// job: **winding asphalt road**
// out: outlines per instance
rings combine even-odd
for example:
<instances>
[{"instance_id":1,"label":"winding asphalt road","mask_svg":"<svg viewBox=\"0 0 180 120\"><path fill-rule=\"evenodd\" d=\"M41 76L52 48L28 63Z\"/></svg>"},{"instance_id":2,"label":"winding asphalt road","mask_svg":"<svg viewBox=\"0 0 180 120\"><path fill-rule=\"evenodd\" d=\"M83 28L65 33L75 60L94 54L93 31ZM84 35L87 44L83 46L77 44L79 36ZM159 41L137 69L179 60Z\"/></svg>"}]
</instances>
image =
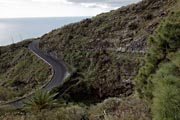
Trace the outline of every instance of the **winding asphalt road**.
<instances>
[{"instance_id":1,"label":"winding asphalt road","mask_svg":"<svg viewBox=\"0 0 180 120\"><path fill-rule=\"evenodd\" d=\"M62 82L66 76L66 75L70 73L70 71L63 61L61 60L56 59L56 58L51 55L46 54L42 52L39 48L39 44L38 42L34 42L30 44L29 44L28 48L35 54L44 61L51 66L51 68L53 71L53 78L49 82L45 84L42 88L43 91L52 90L54 88L60 86ZM29 97L33 95L29 95L28 97L24 97L17 100L16 100L9 102L8 102L2 105L10 105L18 108L23 107L23 104L28 98Z\"/></svg>"}]
</instances>

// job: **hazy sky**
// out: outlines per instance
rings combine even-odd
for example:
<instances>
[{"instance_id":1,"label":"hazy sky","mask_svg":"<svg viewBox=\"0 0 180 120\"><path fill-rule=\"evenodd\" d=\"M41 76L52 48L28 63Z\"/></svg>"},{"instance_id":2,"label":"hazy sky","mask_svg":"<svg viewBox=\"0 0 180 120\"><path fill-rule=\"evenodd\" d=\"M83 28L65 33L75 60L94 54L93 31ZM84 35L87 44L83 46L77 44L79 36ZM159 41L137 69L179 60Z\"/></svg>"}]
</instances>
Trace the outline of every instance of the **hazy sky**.
<instances>
[{"instance_id":1,"label":"hazy sky","mask_svg":"<svg viewBox=\"0 0 180 120\"><path fill-rule=\"evenodd\" d=\"M106 12L112 9L115 9L121 6L137 2L142 0L0 0L0 18L5 18L24 17L47 17L66 16L93 16L102 12Z\"/></svg>"}]
</instances>

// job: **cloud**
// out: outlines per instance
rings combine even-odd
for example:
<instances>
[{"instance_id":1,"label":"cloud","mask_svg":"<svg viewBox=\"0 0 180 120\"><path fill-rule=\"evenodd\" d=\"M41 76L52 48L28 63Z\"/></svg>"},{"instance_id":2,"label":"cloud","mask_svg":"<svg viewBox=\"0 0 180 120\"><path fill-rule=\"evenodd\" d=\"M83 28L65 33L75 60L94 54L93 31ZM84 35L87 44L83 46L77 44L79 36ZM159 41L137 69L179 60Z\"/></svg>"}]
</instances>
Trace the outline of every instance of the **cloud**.
<instances>
[{"instance_id":1,"label":"cloud","mask_svg":"<svg viewBox=\"0 0 180 120\"><path fill-rule=\"evenodd\" d=\"M23 0L0 0L0 3L12 4L16 3L23 2Z\"/></svg>"},{"instance_id":2,"label":"cloud","mask_svg":"<svg viewBox=\"0 0 180 120\"><path fill-rule=\"evenodd\" d=\"M88 8L102 8L106 9L109 8L107 5L103 4L89 3L80 3L80 5L81 5Z\"/></svg>"},{"instance_id":3,"label":"cloud","mask_svg":"<svg viewBox=\"0 0 180 120\"><path fill-rule=\"evenodd\" d=\"M95 7L114 8L123 6L128 4L133 3L140 1L142 0L67 0L67 2L71 2L72 3L84 5L86 7L93 7L93 8Z\"/></svg>"},{"instance_id":4,"label":"cloud","mask_svg":"<svg viewBox=\"0 0 180 120\"><path fill-rule=\"evenodd\" d=\"M51 3L58 3L56 2L63 3L70 3L65 0L30 0L33 2L38 2Z\"/></svg>"},{"instance_id":5,"label":"cloud","mask_svg":"<svg viewBox=\"0 0 180 120\"><path fill-rule=\"evenodd\" d=\"M68 16L94 16L100 13L109 11L110 10L114 9L121 6L136 2L141 0L0 0L0 18L4 18L21 17L49 17Z\"/></svg>"}]
</instances>

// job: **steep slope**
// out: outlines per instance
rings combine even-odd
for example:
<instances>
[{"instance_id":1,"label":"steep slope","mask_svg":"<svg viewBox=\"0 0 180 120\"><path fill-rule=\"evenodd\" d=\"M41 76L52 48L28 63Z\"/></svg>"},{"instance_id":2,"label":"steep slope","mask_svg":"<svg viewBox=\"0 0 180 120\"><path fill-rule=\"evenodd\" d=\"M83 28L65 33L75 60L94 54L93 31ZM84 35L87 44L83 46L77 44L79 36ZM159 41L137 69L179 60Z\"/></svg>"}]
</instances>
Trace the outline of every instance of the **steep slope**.
<instances>
[{"instance_id":1,"label":"steep slope","mask_svg":"<svg viewBox=\"0 0 180 120\"><path fill-rule=\"evenodd\" d=\"M26 94L29 93L36 88L40 87L41 86L49 80L50 80L51 76L51 71L48 65L47 65L30 51L28 48L28 44L33 40L29 40L21 43L15 44L8 46L4 47L0 47L0 101L4 101L11 100L17 97L21 97Z\"/></svg>"},{"instance_id":2,"label":"steep slope","mask_svg":"<svg viewBox=\"0 0 180 120\"><path fill-rule=\"evenodd\" d=\"M137 74L139 63L138 59L142 56L146 49L146 42L147 38L153 31L162 19L167 16L168 12L169 12L176 2L176 0L165 0L161 1L149 0L144 0L138 4L134 4L106 13L101 14L91 19L87 19L82 21L78 23L72 24L56 30L54 30L48 34L45 35L40 38L41 46L42 49L47 52L54 52L57 57L62 57L71 67L76 69L75 74L69 81L76 81L77 85L72 87L69 93L72 98L75 99L81 98L89 94L94 96L94 98L101 99L108 97L117 96L127 96L132 94L134 76ZM66 86L69 86L68 82Z\"/></svg>"},{"instance_id":3,"label":"steep slope","mask_svg":"<svg viewBox=\"0 0 180 120\"><path fill-rule=\"evenodd\" d=\"M40 118L46 116L54 117L55 120L63 117L71 119L75 117L79 120L87 118L94 120L96 119L103 120L107 117L106 112L110 113L111 117L115 120L120 118L123 120L136 119L144 119L149 120L149 108L145 102L137 100L133 95L127 99L122 97L132 95L134 91L134 79L140 66L141 56L142 58L148 47L146 46L147 39L153 32L158 25L168 14L176 4L178 0L143 0L142 2L124 7L118 9L107 13L104 13L90 19L86 19L78 23L68 25L53 31L41 37L33 40L39 40L41 49L48 53L53 52L57 58L63 58L66 63L73 69L74 73L65 81L63 85L56 89L60 94L58 98L60 105L51 111L47 110L40 112L33 112L29 114L24 113L20 115L15 113L18 117L21 116ZM3 81L13 80L11 82L12 84L15 78L22 79L28 86L28 80L33 81L35 80L40 81L46 79L50 76L50 71L47 65L34 56L27 50L27 46L32 40L5 47L0 47L0 69L0 75ZM32 69L25 71L26 74L21 74L26 66ZM92 103L96 103L105 99L106 99L104 102L92 106ZM116 99L108 99L109 97L121 97ZM73 102L73 104L80 104L78 107L69 103L69 102ZM128 117L122 116L125 114L131 113ZM30 59L34 59L32 64L29 63ZM10 89L14 88L10 85L6 84ZM20 84L16 84L15 87L19 88ZM98 109L97 113L92 113ZM12 118L14 118L14 113L12 113ZM18 63L23 65L19 67ZM35 68L33 67L39 65L39 67ZM44 82L39 82L39 84L43 84ZM12 47L11 51L7 50ZM32 78L28 77L33 74ZM21 76L21 78L15 76ZM23 88L27 88L24 85Z\"/></svg>"},{"instance_id":4,"label":"steep slope","mask_svg":"<svg viewBox=\"0 0 180 120\"><path fill-rule=\"evenodd\" d=\"M180 91L179 87L180 83L180 76L179 72L180 68L180 6L178 6L168 17L165 21L162 22L158 28L150 38L148 41L148 45L149 49L147 53L145 58L145 62L144 66L140 69L137 79L137 86L139 94L142 98L147 99L151 104L152 102L152 109L154 120L179 120L180 118L180 106L179 108L180 100L180 96L179 98Z\"/></svg>"}]
</instances>

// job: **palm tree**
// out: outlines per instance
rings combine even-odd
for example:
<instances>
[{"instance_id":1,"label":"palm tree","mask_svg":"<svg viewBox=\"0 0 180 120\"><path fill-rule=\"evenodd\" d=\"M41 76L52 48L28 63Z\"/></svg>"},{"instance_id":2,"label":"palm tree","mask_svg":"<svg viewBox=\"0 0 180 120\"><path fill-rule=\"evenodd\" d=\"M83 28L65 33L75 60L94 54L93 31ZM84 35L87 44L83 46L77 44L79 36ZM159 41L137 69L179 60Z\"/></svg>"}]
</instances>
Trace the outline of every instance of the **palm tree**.
<instances>
[{"instance_id":1,"label":"palm tree","mask_svg":"<svg viewBox=\"0 0 180 120\"><path fill-rule=\"evenodd\" d=\"M46 108L51 107L56 104L57 100L53 98L57 95L57 93L51 94L50 91L46 91L38 90L35 94L34 96L27 100L24 104L26 108L29 108L33 110L41 110Z\"/></svg>"}]
</instances>

